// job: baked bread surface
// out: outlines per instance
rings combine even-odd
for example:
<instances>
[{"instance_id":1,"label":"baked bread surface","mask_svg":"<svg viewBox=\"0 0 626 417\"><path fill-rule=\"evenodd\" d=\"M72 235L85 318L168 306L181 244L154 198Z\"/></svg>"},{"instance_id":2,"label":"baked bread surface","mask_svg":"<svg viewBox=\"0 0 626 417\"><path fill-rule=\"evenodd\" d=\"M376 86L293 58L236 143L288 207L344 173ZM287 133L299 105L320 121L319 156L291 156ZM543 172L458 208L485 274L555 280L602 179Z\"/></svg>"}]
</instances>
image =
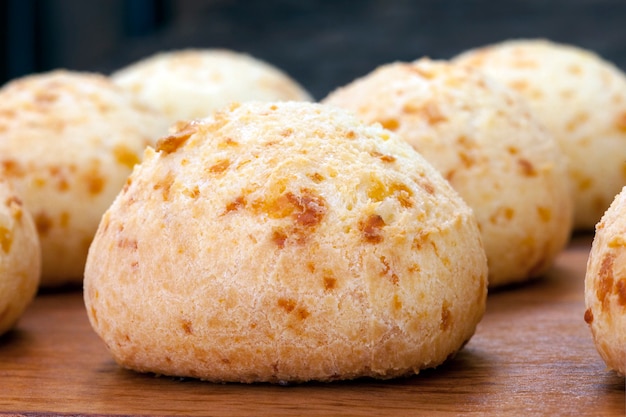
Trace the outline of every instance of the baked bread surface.
<instances>
[{"instance_id":1,"label":"baked bread surface","mask_svg":"<svg viewBox=\"0 0 626 417\"><path fill-rule=\"evenodd\" d=\"M90 321L119 364L138 371L199 378L212 381L275 382L327 381L363 377L387 378L416 373L422 368L435 367L459 350L471 337L484 312L487 289L487 261L472 211L436 170L402 140L379 126L366 126L344 111L313 103L248 103L222 110L208 118L184 124L147 153L109 210L105 213L89 253L85 274L85 301Z\"/></svg>"}]
</instances>

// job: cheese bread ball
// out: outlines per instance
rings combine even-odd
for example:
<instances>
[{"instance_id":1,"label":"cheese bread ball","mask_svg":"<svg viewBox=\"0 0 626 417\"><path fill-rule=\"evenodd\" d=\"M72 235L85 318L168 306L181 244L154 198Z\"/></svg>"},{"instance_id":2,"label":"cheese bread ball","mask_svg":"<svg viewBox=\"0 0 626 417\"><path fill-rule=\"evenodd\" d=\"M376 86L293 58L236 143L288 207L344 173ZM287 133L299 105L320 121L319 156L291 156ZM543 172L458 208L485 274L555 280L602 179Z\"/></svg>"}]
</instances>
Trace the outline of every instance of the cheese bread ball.
<instances>
[{"instance_id":1,"label":"cheese bread ball","mask_svg":"<svg viewBox=\"0 0 626 417\"><path fill-rule=\"evenodd\" d=\"M14 327L16 323L35 296L40 281L41 252L36 229L30 213L25 209L21 200L15 193L9 183L4 179L0 179L0 335Z\"/></svg>"},{"instance_id":2,"label":"cheese bread ball","mask_svg":"<svg viewBox=\"0 0 626 417\"><path fill-rule=\"evenodd\" d=\"M466 52L457 58L456 62L477 67L516 90L528 100L536 115L555 136L569 160L569 174L572 181L574 202L574 227L578 230L592 230L615 196L626 183L626 93L626 77L618 68L591 52L573 46L558 44L543 40L516 40L501 43Z\"/></svg>"},{"instance_id":3,"label":"cheese bread ball","mask_svg":"<svg viewBox=\"0 0 626 417\"><path fill-rule=\"evenodd\" d=\"M487 273L486 259L472 211L437 172L407 144L381 127L364 125L344 111L304 102L247 103L227 108L206 119L187 124L146 151L144 162L136 168L123 191L104 215L87 260L84 298L91 323L120 365L138 371L216 381L255 382L328 381L361 377L390 378L437 366L461 348L473 334L485 308Z\"/></svg>"},{"instance_id":4,"label":"cheese bread ball","mask_svg":"<svg viewBox=\"0 0 626 417\"><path fill-rule=\"evenodd\" d=\"M139 162L146 146L167 132L168 126L161 115L137 102L127 93L100 75L59 70L30 76L12 81L0 89L0 174L13 182L17 193L34 217L42 247L42 286L51 287L71 283L81 283L88 248L102 215L122 188L135 163Z\"/></svg>"},{"instance_id":5,"label":"cheese bread ball","mask_svg":"<svg viewBox=\"0 0 626 417\"><path fill-rule=\"evenodd\" d=\"M272 65L243 53L219 49L188 49L158 53L137 62L112 74L114 82L136 94L139 98L161 110L168 118L170 122L204 117L233 101L241 102L250 100L265 101L311 100L310 95L297 83L286 74Z\"/></svg>"},{"instance_id":6,"label":"cheese bread ball","mask_svg":"<svg viewBox=\"0 0 626 417\"><path fill-rule=\"evenodd\" d=\"M596 227L595 235L588 261L585 280L585 296L586 310L584 316L585 321L589 324L597 349L609 368L614 370L621 374L626 376L626 187L616 197Z\"/></svg>"},{"instance_id":7,"label":"cheese bread ball","mask_svg":"<svg viewBox=\"0 0 626 417\"><path fill-rule=\"evenodd\" d=\"M572 204L564 159L553 137L541 127L520 98L507 88L490 80L477 71L441 61L433 61L425 58L412 63L394 63L382 66L371 73L330 94L323 102L351 110L368 123L378 122L394 131L415 148L442 173L475 212L489 263L489 286L494 287L527 280L542 275L568 241L571 228Z\"/></svg>"}]
</instances>

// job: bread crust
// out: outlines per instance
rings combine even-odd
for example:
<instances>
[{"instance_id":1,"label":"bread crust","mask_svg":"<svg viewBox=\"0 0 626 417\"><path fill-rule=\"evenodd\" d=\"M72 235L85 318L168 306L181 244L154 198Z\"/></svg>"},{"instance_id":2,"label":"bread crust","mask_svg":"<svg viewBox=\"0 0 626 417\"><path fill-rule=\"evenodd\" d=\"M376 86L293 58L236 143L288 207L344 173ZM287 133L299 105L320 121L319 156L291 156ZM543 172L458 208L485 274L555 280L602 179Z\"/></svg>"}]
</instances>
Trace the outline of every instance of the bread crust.
<instances>
[{"instance_id":1,"label":"bread crust","mask_svg":"<svg viewBox=\"0 0 626 417\"><path fill-rule=\"evenodd\" d=\"M368 123L377 122L392 129L436 167L475 212L489 263L489 286L496 287L540 277L552 264L555 258L568 242L572 226L572 202L570 186L566 171L566 162L554 138L541 125L523 100L514 92L477 71L446 62L423 59L410 63L398 62L384 65L367 75L331 93L323 102L351 110Z\"/></svg>"},{"instance_id":2,"label":"bread crust","mask_svg":"<svg viewBox=\"0 0 626 417\"><path fill-rule=\"evenodd\" d=\"M0 336L14 327L35 296L40 282L41 262L41 251L36 229L31 215L25 208L22 202L6 179L0 179Z\"/></svg>"},{"instance_id":3,"label":"bread crust","mask_svg":"<svg viewBox=\"0 0 626 417\"><path fill-rule=\"evenodd\" d=\"M539 119L554 135L569 161L569 175L573 186L574 206L574 229L592 231L615 196L626 182L626 172L624 162L626 158L626 149L623 145L626 140L626 76L616 66L590 51L575 46L557 43L541 39L520 39L507 41L468 51L455 58L455 62L480 68L492 77L505 83L525 97Z\"/></svg>"},{"instance_id":4,"label":"bread crust","mask_svg":"<svg viewBox=\"0 0 626 417\"><path fill-rule=\"evenodd\" d=\"M156 107L166 115L171 123L178 121L206 117L212 112L225 106L234 101L241 102L250 100L263 101L286 101L291 100L312 101L311 96L303 87L281 70L266 62L246 54L224 49L184 49L157 53L134 63L113 73L111 77L115 83L128 90L144 101Z\"/></svg>"},{"instance_id":5,"label":"bread crust","mask_svg":"<svg viewBox=\"0 0 626 417\"><path fill-rule=\"evenodd\" d=\"M42 248L43 259L41 285L45 287L82 283L84 267L88 248L102 215L122 187L134 164L140 161L145 147L167 132L168 124L159 113L139 103L124 91L114 85L104 75L58 70L52 72L33 75L15 80L5 85L0 91L0 174L12 182L16 191L34 218Z\"/></svg>"},{"instance_id":6,"label":"bread crust","mask_svg":"<svg viewBox=\"0 0 626 417\"><path fill-rule=\"evenodd\" d=\"M487 287L486 259L473 213L446 181L423 158L389 131L363 124L344 111L312 103L257 103L247 102L183 126L148 152L102 220L90 250L85 273L85 302L91 323L120 365L138 371L199 378L213 381L276 382L328 381L361 377L390 378L437 366L461 348L472 335L484 312Z\"/></svg>"},{"instance_id":7,"label":"bread crust","mask_svg":"<svg viewBox=\"0 0 626 417\"><path fill-rule=\"evenodd\" d=\"M615 370L622 375L626 375L626 188L622 190L616 197L596 227L595 235L588 261L585 279L585 301L586 309L584 318L591 330L596 347L600 355L606 363L608 368Z\"/></svg>"}]
</instances>

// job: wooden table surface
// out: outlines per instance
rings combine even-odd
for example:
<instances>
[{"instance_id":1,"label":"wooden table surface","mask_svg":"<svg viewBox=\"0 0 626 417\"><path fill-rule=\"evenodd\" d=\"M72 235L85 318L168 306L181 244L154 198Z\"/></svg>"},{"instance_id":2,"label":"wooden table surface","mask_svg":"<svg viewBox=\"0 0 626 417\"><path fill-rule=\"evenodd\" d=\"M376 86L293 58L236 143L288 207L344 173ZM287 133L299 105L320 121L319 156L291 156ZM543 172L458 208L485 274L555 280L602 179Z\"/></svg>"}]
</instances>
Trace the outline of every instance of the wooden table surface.
<instances>
[{"instance_id":1,"label":"wooden table surface","mask_svg":"<svg viewBox=\"0 0 626 417\"><path fill-rule=\"evenodd\" d=\"M40 294L15 329L0 339L0 414L41 415L66 414L145 415L201 415L224 416L260 415L429 415L515 415L626 416L625 379L606 369L594 346L589 329L583 320L584 306L583 297L584 273L591 240L590 236L576 237L545 278L533 283L490 293L487 312L475 335L455 359L434 370L425 371L417 376L389 381L362 380L327 384L314 383L294 386L215 384L191 380L140 374L120 369L114 362L88 323L80 291Z\"/></svg>"}]
</instances>

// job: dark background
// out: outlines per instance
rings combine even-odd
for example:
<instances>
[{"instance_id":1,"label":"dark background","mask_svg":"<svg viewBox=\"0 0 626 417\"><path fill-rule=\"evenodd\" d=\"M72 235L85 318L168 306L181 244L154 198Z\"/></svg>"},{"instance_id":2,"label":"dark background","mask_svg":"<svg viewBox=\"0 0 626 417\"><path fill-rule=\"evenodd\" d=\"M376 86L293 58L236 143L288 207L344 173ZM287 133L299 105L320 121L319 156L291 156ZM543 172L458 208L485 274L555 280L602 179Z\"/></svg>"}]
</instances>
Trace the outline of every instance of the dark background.
<instances>
[{"instance_id":1,"label":"dark background","mask_svg":"<svg viewBox=\"0 0 626 417\"><path fill-rule=\"evenodd\" d=\"M61 67L107 73L157 51L190 47L222 47L247 52L284 70L320 99L333 89L369 72L378 65L397 60L413 60L423 56L446 59L466 49L510 38L541 37L577 45L594 51L626 70L626 0L416 0L269 0L263 1L199 0L0 0L0 84L19 76Z\"/></svg>"}]
</instances>

